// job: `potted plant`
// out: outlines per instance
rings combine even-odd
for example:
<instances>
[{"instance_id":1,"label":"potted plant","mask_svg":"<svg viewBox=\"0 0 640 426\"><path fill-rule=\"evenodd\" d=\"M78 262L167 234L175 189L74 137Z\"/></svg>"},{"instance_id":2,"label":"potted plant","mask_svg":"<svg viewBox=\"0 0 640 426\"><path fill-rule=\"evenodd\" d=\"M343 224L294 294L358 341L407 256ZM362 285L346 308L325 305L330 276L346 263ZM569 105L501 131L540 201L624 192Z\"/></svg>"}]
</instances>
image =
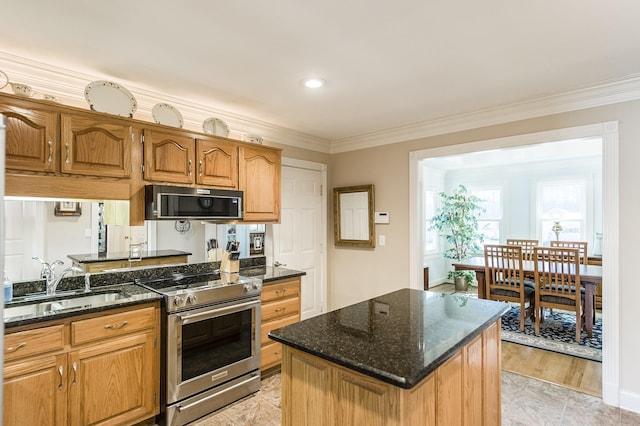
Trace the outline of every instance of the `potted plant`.
<instances>
[{"instance_id":1,"label":"potted plant","mask_svg":"<svg viewBox=\"0 0 640 426\"><path fill-rule=\"evenodd\" d=\"M483 235L479 232L478 217L485 212L480 198L469 193L465 186L459 185L452 194L440 193L440 205L435 216L431 220L431 229L436 230L441 236L445 238L450 247L444 251L444 257L458 261L462 261L470 255L480 251ZM476 278L472 271L451 271L447 274L449 279L453 278L456 285L456 290L466 290L470 282ZM456 280L459 276L462 279Z\"/></svg>"}]
</instances>

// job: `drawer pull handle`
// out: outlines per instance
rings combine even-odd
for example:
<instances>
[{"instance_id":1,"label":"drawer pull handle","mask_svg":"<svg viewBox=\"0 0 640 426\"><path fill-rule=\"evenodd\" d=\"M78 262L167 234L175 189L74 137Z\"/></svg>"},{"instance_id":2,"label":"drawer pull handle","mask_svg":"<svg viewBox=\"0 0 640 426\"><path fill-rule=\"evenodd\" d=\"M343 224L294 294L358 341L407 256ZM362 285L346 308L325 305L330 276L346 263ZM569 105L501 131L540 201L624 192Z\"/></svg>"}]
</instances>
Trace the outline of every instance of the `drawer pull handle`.
<instances>
[{"instance_id":1,"label":"drawer pull handle","mask_svg":"<svg viewBox=\"0 0 640 426\"><path fill-rule=\"evenodd\" d=\"M199 176L202 176L203 172L203 162L201 159L199 162Z\"/></svg>"},{"instance_id":2,"label":"drawer pull handle","mask_svg":"<svg viewBox=\"0 0 640 426\"><path fill-rule=\"evenodd\" d=\"M47 161L50 163L52 162L52 147L53 143L50 139L47 143L49 148L49 153Z\"/></svg>"},{"instance_id":3,"label":"drawer pull handle","mask_svg":"<svg viewBox=\"0 0 640 426\"><path fill-rule=\"evenodd\" d=\"M73 380L72 385L76 385L77 366L77 364L75 361L72 365L73 373Z\"/></svg>"},{"instance_id":4,"label":"drawer pull handle","mask_svg":"<svg viewBox=\"0 0 640 426\"><path fill-rule=\"evenodd\" d=\"M65 143L65 147L66 155L65 163L68 164L70 163L70 147L69 143Z\"/></svg>"},{"instance_id":5,"label":"drawer pull handle","mask_svg":"<svg viewBox=\"0 0 640 426\"><path fill-rule=\"evenodd\" d=\"M60 377L60 382L58 386L58 389L61 390L63 389L63 366L59 366L58 369L58 370Z\"/></svg>"},{"instance_id":6,"label":"drawer pull handle","mask_svg":"<svg viewBox=\"0 0 640 426\"><path fill-rule=\"evenodd\" d=\"M281 352L280 351L276 351L272 354L276 355L280 355Z\"/></svg>"},{"instance_id":7,"label":"drawer pull handle","mask_svg":"<svg viewBox=\"0 0 640 426\"><path fill-rule=\"evenodd\" d=\"M283 307L275 309L276 314L277 313L284 312L286 308L287 307Z\"/></svg>"},{"instance_id":8,"label":"drawer pull handle","mask_svg":"<svg viewBox=\"0 0 640 426\"><path fill-rule=\"evenodd\" d=\"M116 325L108 324L104 326L105 329L109 329L113 330L120 329L127 325L128 323L128 321L124 321L121 323Z\"/></svg>"},{"instance_id":9,"label":"drawer pull handle","mask_svg":"<svg viewBox=\"0 0 640 426\"><path fill-rule=\"evenodd\" d=\"M5 352L10 353L12 353L18 351L18 350L27 346L27 344L26 342L22 342L17 345L13 347L9 347L5 349Z\"/></svg>"},{"instance_id":10,"label":"drawer pull handle","mask_svg":"<svg viewBox=\"0 0 640 426\"><path fill-rule=\"evenodd\" d=\"M276 295L280 295L284 296L284 295L286 291L286 289L275 290Z\"/></svg>"}]
</instances>

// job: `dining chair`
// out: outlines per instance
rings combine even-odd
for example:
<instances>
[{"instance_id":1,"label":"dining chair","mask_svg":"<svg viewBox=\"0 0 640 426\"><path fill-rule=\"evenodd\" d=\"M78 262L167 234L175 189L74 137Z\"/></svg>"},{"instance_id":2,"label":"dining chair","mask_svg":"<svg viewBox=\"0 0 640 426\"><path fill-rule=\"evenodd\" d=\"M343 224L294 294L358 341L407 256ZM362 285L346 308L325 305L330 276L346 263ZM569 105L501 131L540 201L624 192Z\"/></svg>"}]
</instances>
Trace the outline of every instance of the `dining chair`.
<instances>
[{"instance_id":1,"label":"dining chair","mask_svg":"<svg viewBox=\"0 0 640 426\"><path fill-rule=\"evenodd\" d=\"M485 293L487 299L501 301L516 303L520 304L520 331L524 331L524 324L527 316L533 316L535 312L534 306L535 294L535 290L530 286L525 285L525 278L523 272L523 250L521 246L513 245L484 245L485 269Z\"/></svg>"},{"instance_id":2,"label":"dining chair","mask_svg":"<svg viewBox=\"0 0 640 426\"><path fill-rule=\"evenodd\" d=\"M550 241L550 247L574 248L579 250L579 255L580 263L587 265L588 263L588 242L578 241Z\"/></svg>"},{"instance_id":3,"label":"dining chair","mask_svg":"<svg viewBox=\"0 0 640 426\"><path fill-rule=\"evenodd\" d=\"M523 260L533 260L533 248L539 245L539 240L527 239L507 239L506 242L507 245L514 245L521 246L523 250Z\"/></svg>"},{"instance_id":4,"label":"dining chair","mask_svg":"<svg viewBox=\"0 0 640 426\"><path fill-rule=\"evenodd\" d=\"M581 287L579 250L574 248L554 247L535 247L534 252L534 271L536 287L535 296L535 305L536 309L535 320L535 334L540 335L540 324L544 319L544 308L567 310L575 310L576 320L576 341L580 342L581 331L583 322L582 310L583 300L583 291Z\"/></svg>"}]
</instances>

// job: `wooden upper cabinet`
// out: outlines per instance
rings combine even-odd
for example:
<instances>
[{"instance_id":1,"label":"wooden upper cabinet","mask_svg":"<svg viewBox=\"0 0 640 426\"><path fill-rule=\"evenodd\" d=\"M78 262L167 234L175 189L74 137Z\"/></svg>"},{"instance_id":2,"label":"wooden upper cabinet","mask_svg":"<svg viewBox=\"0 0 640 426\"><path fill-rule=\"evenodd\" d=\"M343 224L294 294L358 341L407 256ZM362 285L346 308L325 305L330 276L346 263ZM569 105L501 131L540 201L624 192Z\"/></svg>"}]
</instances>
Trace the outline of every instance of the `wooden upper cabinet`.
<instances>
[{"instance_id":1,"label":"wooden upper cabinet","mask_svg":"<svg viewBox=\"0 0 640 426\"><path fill-rule=\"evenodd\" d=\"M195 153L195 141L193 138L172 133L153 130L145 129L144 134L144 178L148 180L161 181L189 184L194 182L195 164L194 165Z\"/></svg>"},{"instance_id":2,"label":"wooden upper cabinet","mask_svg":"<svg viewBox=\"0 0 640 426\"><path fill-rule=\"evenodd\" d=\"M240 146L239 151L239 189L244 191L244 221L280 222L281 190L281 152L277 150L256 146Z\"/></svg>"},{"instance_id":3,"label":"wooden upper cabinet","mask_svg":"<svg viewBox=\"0 0 640 426\"><path fill-rule=\"evenodd\" d=\"M51 172L56 171L57 157L58 114L44 109L30 106L27 108L6 103L0 98L0 114L5 115L6 127L6 169L10 169Z\"/></svg>"},{"instance_id":4,"label":"wooden upper cabinet","mask_svg":"<svg viewBox=\"0 0 640 426\"><path fill-rule=\"evenodd\" d=\"M131 125L85 117L78 115L63 114L61 118L61 141L60 145L61 161L61 171L67 173L86 175L114 177L129 177L131 173L131 145L134 138L134 131Z\"/></svg>"},{"instance_id":5,"label":"wooden upper cabinet","mask_svg":"<svg viewBox=\"0 0 640 426\"><path fill-rule=\"evenodd\" d=\"M196 139L197 159L197 166L196 183L200 184L233 189L238 189L238 149L237 145L233 143L215 139Z\"/></svg>"}]
</instances>

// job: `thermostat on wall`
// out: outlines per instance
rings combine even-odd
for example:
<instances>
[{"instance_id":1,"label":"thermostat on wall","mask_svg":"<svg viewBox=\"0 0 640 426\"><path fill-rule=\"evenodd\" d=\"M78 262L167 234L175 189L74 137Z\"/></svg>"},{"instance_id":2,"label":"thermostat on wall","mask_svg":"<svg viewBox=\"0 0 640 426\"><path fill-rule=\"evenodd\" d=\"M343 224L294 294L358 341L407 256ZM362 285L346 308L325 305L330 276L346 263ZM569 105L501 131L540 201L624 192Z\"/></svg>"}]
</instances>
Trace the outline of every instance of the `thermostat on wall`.
<instances>
[{"instance_id":1,"label":"thermostat on wall","mask_svg":"<svg viewBox=\"0 0 640 426\"><path fill-rule=\"evenodd\" d=\"M387 212L375 212L374 215L374 223L379 224L389 224L390 222L389 213Z\"/></svg>"}]
</instances>

